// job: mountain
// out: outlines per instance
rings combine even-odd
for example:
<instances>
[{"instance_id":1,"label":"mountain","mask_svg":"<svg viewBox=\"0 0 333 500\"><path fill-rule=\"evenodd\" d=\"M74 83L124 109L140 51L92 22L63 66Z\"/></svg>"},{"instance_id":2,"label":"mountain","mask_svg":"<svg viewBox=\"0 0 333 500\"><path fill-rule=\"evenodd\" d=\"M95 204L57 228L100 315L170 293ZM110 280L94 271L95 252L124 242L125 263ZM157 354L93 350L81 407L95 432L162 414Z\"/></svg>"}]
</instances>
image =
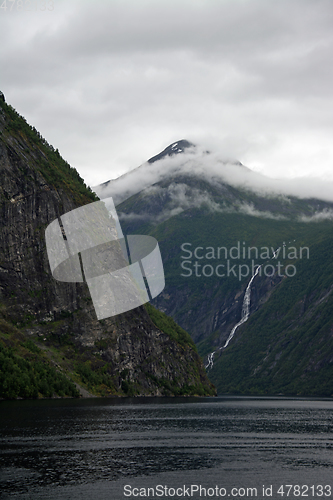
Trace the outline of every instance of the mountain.
<instances>
[{"instance_id":1,"label":"mountain","mask_svg":"<svg viewBox=\"0 0 333 500\"><path fill-rule=\"evenodd\" d=\"M1 175L0 196L1 216L0 229L0 397L11 398L92 395L214 395L216 390L208 380L201 360L189 335L172 320L149 305L101 321L97 320L86 283L57 282L51 275L45 245L45 228L62 214L99 199L84 183L75 169L62 159L59 153L4 100L0 98L0 171Z\"/></svg>"},{"instance_id":2,"label":"mountain","mask_svg":"<svg viewBox=\"0 0 333 500\"><path fill-rule=\"evenodd\" d=\"M314 187L301 181L276 181L255 173L236 160L224 159L183 140L172 144L141 166L115 180L95 188L100 197L115 196L122 225L128 234L150 234L159 241L166 275L166 288L152 303L160 310L173 317L177 323L189 332L205 362L209 376L221 393L333 396L333 301L332 297L333 269L331 253L333 232L333 205L323 188L321 200L313 196ZM173 154L179 144L184 145L178 155Z\"/></svg>"}]
</instances>

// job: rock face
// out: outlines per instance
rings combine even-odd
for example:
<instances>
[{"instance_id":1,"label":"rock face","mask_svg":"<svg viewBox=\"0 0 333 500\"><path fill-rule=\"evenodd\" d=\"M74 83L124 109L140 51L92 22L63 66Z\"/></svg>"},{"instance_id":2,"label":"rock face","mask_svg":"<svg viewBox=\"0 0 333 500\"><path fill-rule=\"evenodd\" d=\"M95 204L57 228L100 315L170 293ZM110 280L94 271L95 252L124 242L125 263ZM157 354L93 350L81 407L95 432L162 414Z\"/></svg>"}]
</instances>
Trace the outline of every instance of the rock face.
<instances>
[{"instance_id":1,"label":"rock face","mask_svg":"<svg viewBox=\"0 0 333 500\"><path fill-rule=\"evenodd\" d=\"M75 170L70 167L53 148L10 107L4 101L0 101L0 205L1 209L0 230L0 310L3 320L14 325L22 332L50 351L61 346L60 367L68 373L75 371L77 366L86 366L92 371L101 370L109 376L105 389L108 394L154 395L169 394L214 394L214 388L207 378L199 356L190 344L179 344L155 326L144 307L101 321L97 320L86 284L57 282L51 275L46 252L44 235L47 225L61 215L81 205L98 199L84 184Z\"/></svg>"},{"instance_id":2,"label":"rock face","mask_svg":"<svg viewBox=\"0 0 333 500\"><path fill-rule=\"evenodd\" d=\"M166 148L160 153L159 154L154 156L148 160L148 163L153 163L168 156L172 156L176 154L182 153L187 149L195 146L194 145L194 144L189 142L189 141L183 139L174 143L173 143Z\"/></svg>"}]
</instances>

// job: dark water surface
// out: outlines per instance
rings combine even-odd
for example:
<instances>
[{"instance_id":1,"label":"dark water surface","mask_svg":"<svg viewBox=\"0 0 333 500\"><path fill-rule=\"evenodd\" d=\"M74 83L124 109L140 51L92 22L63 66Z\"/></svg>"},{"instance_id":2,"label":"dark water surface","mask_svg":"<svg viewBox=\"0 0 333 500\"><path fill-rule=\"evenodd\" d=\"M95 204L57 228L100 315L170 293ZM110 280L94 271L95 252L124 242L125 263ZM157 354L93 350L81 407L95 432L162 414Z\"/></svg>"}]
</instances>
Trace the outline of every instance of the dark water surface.
<instances>
[{"instance_id":1,"label":"dark water surface","mask_svg":"<svg viewBox=\"0 0 333 500\"><path fill-rule=\"evenodd\" d=\"M333 400L268 399L219 397L215 398L155 398L21 401L0 402L0 498L81 500L117 500L127 498L142 498L145 492L148 498L223 498L294 498L332 498L333 480ZM285 488L278 493L280 485L293 485Z\"/></svg>"}]
</instances>

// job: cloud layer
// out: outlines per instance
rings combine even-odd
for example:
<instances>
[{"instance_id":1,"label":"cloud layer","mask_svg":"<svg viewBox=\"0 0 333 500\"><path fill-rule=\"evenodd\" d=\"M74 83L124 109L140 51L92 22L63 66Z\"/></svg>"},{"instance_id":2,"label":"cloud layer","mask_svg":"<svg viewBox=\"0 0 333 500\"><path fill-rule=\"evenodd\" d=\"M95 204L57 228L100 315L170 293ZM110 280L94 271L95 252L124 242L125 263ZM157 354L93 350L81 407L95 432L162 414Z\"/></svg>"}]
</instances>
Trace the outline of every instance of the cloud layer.
<instances>
[{"instance_id":1,"label":"cloud layer","mask_svg":"<svg viewBox=\"0 0 333 500\"><path fill-rule=\"evenodd\" d=\"M201 143L272 177L289 177L315 174L332 179L333 148L332 143L333 67L331 63L333 48L333 2L329 0L280 0L276 2L264 0L183 0L164 2L153 0L114 0L110 1L46 0L46 11L20 9L4 12L0 15L0 66L2 70L0 87L9 102L54 145L91 186L116 177L142 163L173 141L183 138Z\"/></svg>"},{"instance_id":2,"label":"cloud layer","mask_svg":"<svg viewBox=\"0 0 333 500\"><path fill-rule=\"evenodd\" d=\"M116 205L133 195L165 179L172 180L175 175L195 176L208 182L213 185L223 185L223 183L253 191L262 196L283 196L287 201L289 196L294 196L300 198L313 198L326 201L333 202L333 181L326 181L322 179L309 176L295 179L273 179L243 166L225 159L218 153L206 153L205 148L200 147L188 148L185 153L183 153L162 159L153 163L146 162L141 166L111 182L104 186L94 187L100 198L113 197ZM178 186L179 194L172 186L167 189L174 190L173 197L178 200L177 206L183 206L186 200L185 188ZM154 192L156 188L149 188Z\"/></svg>"}]
</instances>

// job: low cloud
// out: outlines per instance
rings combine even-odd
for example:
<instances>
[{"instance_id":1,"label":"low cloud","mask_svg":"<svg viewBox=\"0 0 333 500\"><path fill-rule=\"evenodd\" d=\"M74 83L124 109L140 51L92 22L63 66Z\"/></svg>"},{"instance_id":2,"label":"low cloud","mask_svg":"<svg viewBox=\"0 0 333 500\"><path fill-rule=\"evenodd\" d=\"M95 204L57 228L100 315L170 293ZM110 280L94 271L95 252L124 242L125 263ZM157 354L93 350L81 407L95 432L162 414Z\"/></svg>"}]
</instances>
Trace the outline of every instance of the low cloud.
<instances>
[{"instance_id":1,"label":"low cloud","mask_svg":"<svg viewBox=\"0 0 333 500\"><path fill-rule=\"evenodd\" d=\"M299 217L300 222L320 222L326 220L333 220L333 210L331 209L324 209L324 210L317 212L311 216L306 216L304 215Z\"/></svg>"},{"instance_id":2,"label":"low cloud","mask_svg":"<svg viewBox=\"0 0 333 500\"><path fill-rule=\"evenodd\" d=\"M218 204L208 192L193 188L183 183L177 184L172 182L168 187L162 187L157 185L149 187L145 190L143 196L148 200L144 207L149 206L149 201L160 201L161 210L159 212L155 202L154 207L150 212L146 210L144 212L136 213L132 212L128 213L119 212L119 216L121 220L143 220L155 223L159 223L179 214L189 209L195 209L203 206L213 213L239 213L251 216L279 220L287 219L284 216L267 211L257 210L253 204L236 202L228 205L223 201Z\"/></svg>"},{"instance_id":3,"label":"low cloud","mask_svg":"<svg viewBox=\"0 0 333 500\"><path fill-rule=\"evenodd\" d=\"M162 206L159 212L155 206L152 212L145 211L137 214L132 212L128 214L119 211L120 220L145 220L157 223L161 222L179 214L186 210L200 207L203 205L211 212L221 212L225 210L206 192L196 188L192 188L183 183L171 183L168 187L152 186L145 190L144 196L148 198L152 198L160 200Z\"/></svg>"},{"instance_id":4,"label":"low cloud","mask_svg":"<svg viewBox=\"0 0 333 500\"><path fill-rule=\"evenodd\" d=\"M166 180L171 181L177 176L181 183L182 176L199 178L208 182L214 186L218 185L223 191L223 185L227 184L234 187L252 191L261 196L270 197L282 197L287 201L290 196L306 199L313 198L333 203L333 182L309 176L291 179L275 179L265 176L242 165L238 162L226 159L219 153L208 153L203 147L188 148L185 153L167 157L153 163L146 163L117 179L111 181L106 185L101 185L93 188L101 198L112 196L117 205L131 196L159 182ZM180 187L177 196L181 206L188 204L187 197ZM247 207L249 213L252 207Z\"/></svg>"},{"instance_id":5,"label":"low cloud","mask_svg":"<svg viewBox=\"0 0 333 500\"><path fill-rule=\"evenodd\" d=\"M243 203L238 206L238 208L236 205L236 211L234 208L232 211L240 212L241 213L252 216L271 219L276 220L284 220L288 219L284 216L276 214L271 213L273 212L265 211L261 211L256 209L253 204L247 204Z\"/></svg>"}]
</instances>

